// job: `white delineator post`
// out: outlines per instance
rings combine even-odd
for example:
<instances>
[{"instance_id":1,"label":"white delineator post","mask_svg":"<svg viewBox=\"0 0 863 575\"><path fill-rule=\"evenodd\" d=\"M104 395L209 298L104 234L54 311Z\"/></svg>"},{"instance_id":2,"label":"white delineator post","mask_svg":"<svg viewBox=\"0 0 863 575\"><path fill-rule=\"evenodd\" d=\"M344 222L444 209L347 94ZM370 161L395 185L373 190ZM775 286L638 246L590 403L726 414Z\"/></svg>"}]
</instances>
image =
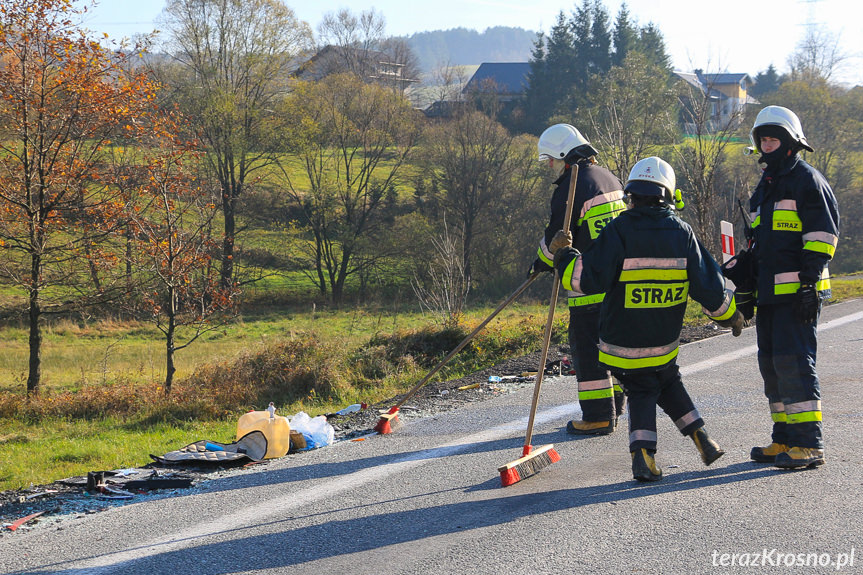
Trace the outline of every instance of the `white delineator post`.
<instances>
[{"instance_id":1,"label":"white delineator post","mask_svg":"<svg viewBox=\"0 0 863 575\"><path fill-rule=\"evenodd\" d=\"M720 223L721 240L723 263L724 263L731 259L735 254L733 223L723 220ZM733 283L726 278L726 287L733 290L735 287Z\"/></svg>"}]
</instances>

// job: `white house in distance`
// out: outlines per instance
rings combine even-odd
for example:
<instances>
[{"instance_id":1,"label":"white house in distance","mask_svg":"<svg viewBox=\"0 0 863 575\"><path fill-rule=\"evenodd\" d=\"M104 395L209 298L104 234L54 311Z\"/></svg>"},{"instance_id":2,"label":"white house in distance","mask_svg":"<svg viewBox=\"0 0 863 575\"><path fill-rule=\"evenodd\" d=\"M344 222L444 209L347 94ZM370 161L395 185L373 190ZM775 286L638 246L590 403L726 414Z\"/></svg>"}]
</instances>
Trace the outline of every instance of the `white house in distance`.
<instances>
[{"instance_id":1,"label":"white house in distance","mask_svg":"<svg viewBox=\"0 0 863 575\"><path fill-rule=\"evenodd\" d=\"M736 128L743 119L746 106L760 103L748 94L748 89L756 83L747 73L712 73L704 74L700 68L691 73L675 71L675 75L706 95L711 100L711 124L714 129L727 127ZM684 131L690 134L694 131L691 126L683 125Z\"/></svg>"}]
</instances>

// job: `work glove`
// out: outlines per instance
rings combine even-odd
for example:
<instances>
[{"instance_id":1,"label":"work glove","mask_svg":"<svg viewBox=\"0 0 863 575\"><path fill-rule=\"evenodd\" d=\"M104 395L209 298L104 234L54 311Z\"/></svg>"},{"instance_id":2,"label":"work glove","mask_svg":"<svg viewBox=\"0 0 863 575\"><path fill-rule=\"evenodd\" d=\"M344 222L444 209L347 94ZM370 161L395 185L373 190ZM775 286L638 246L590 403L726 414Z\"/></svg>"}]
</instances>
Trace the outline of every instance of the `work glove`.
<instances>
[{"instance_id":1,"label":"work glove","mask_svg":"<svg viewBox=\"0 0 863 575\"><path fill-rule=\"evenodd\" d=\"M743 249L736 255L720 266L723 276L727 278L733 282L737 289L744 291L750 291L754 290L756 283L756 261L754 255L751 250Z\"/></svg>"},{"instance_id":2,"label":"work glove","mask_svg":"<svg viewBox=\"0 0 863 575\"><path fill-rule=\"evenodd\" d=\"M530 268L527 275L529 277L539 273L552 271L553 268L546 263L542 259L538 258L533 262Z\"/></svg>"},{"instance_id":3,"label":"work glove","mask_svg":"<svg viewBox=\"0 0 863 575\"><path fill-rule=\"evenodd\" d=\"M567 231L559 230L553 238L548 247L551 254L556 254L558 250L564 247L571 247L572 243L572 235L571 231Z\"/></svg>"},{"instance_id":4,"label":"work glove","mask_svg":"<svg viewBox=\"0 0 863 575\"><path fill-rule=\"evenodd\" d=\"M796 293L795 299L793 303L793 308L797 319L802 323L806 325L814 324L817 320L821 307L822 302L820 293L816 289L814 284L802 284Z\"/></svg>"},{"instance_id":5,"label":"work glove","mask_svg":"<svg viewBox=\"0 0 863 575\"><path fill-rule=\"evenodd\" d=\"M735 311L731 318L724 320L714 320L719 326L726 328L731 328L733 337L738 337L742 332L742 330L745 325L745 320L742 314L739 310L735 310Z\"/></svg>"},{"instance_id":6,"label":"work glove","mask_svg":"<svg viewBox=\"0 0 863 575\"><path fill-rule=\"evenodd\" d=\"M749 320L751 320L755 313L755 306L756 300L753 292L736 290L734 295L736 308L740 311L748 325Z\"/></svg>"},{"instance_id":7,"label":"work glove","mask_svg":"<svg viewBox=\"0 0 863 575\"><path fill-rule=\"evenodd\" d=\"M571 247L572 236L571 232L565 232L560 229L554 237L549 245L549 250L554 252L554 268L559 270L559 265L564 254L567 253L563 248ZM576 256L580 255L576 249Z\"/></svg>"}]
</instances>

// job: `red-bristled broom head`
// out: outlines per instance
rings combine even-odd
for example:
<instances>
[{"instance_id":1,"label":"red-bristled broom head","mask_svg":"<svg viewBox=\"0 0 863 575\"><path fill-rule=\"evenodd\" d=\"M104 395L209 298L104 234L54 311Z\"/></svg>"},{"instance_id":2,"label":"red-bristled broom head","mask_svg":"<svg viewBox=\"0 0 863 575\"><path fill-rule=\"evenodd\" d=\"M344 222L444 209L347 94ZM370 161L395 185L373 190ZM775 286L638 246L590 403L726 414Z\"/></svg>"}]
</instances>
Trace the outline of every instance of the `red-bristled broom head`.
<instances>
[{"instance_id":1,"label":"red-bristled broom head","mask_svg":"<svg viewBox=\"0 0 863 575\"><path fill-rule=\"evenodd\" d=\"M506 487L536 474L546 467L560 460L560 456L554 449L552 444L548 444L535 449L530 446L525 446L523 451L525 455L518 459L498 468L501 478L502 487Z\"/></svg>"},{"instance_id":2,"label":"red-bristled broom head","mask_svg":"<svg viewBox=\"0 0 863 575\"><path fill-rule=\"evenodd\" d=\"M389 434L395 431L401 427L403 423L398 416L399 407L392 407L388 413L382 415L373 429L380 434Z\"/></svg>"}]
</instances>

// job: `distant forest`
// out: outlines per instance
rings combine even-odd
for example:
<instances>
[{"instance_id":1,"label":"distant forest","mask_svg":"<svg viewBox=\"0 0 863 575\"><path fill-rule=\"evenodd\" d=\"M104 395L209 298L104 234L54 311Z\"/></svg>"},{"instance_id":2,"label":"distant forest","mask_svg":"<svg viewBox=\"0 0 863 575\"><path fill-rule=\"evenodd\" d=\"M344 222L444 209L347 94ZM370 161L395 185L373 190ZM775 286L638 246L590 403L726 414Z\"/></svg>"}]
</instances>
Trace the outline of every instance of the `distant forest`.
<instances>
[{"instance_id":1,"label":"distant forest","mask_svg":"<svg viewBox=\"0 0 863 575\"><path fill-rule=\"evenodd\" d=\"M538 33L520 28L498 26L489 28L481 33L475 30L460 28L416 33L405 39L418 59L422 72L428 72L442 65L477 65L484 62L528 62Z\"/></svg>"}]
</instances>

